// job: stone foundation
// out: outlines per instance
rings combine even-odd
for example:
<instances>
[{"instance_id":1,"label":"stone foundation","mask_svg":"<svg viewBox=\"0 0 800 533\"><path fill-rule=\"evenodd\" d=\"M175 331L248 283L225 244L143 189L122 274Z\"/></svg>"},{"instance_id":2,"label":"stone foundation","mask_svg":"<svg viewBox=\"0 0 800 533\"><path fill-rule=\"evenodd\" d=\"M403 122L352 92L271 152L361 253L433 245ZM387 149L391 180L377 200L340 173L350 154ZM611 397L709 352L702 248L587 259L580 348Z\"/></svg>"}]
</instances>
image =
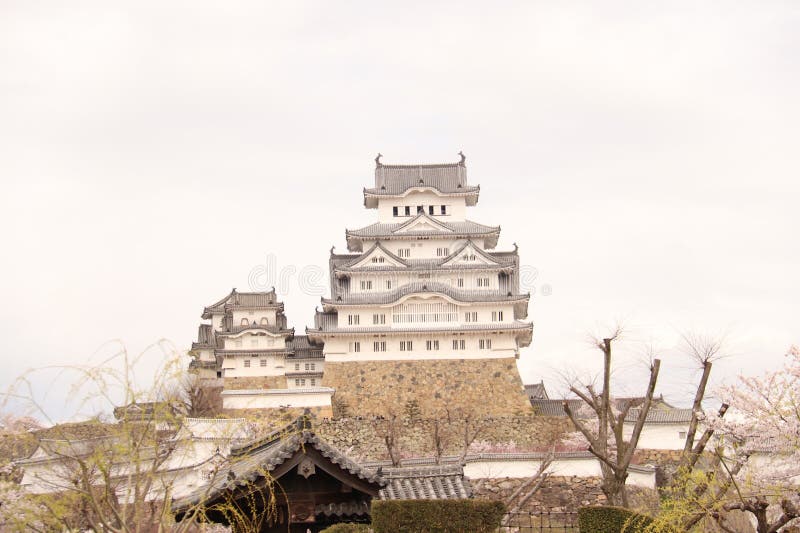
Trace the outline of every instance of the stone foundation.
<instances>
[{"instance_id":1,"label":"stone foundation","mask_svg":"<svg viewBox=\"0 0 800 533\"><path fill-rule=\"evenodd\" d=\"M231 390L262 389L285 389L287 386L286 378L283 376L255 376L251 377L224 377L224 389Z\"/></svg>"},{"instance_id":2,"label":"stone foundation","mask_svg":"<svg viewBox=\"0 0 800 533\"><path fill-rule=\"evenodd\" d=\"M390 416L402 414L414 399L422 416L438 415L446 409L462 409L488 416L506 416L532 413L532 408L523 390L523 385L514 358L504 359L399 361L329 362L325 366L323 385L336 389L333 399L334 416L359 415L363 416L376 415Z\"/></svg>"},{"instance_id":3,"label":"stone foundation","mask_svg":"<svg viewBox=\"0 0 800 533\"><path fill-rule=\"evenodd\" d=\"M393 422L386 419L360 418L343 418L332 420L317 419L314 423L315 431L332 445L361 460L389 460L389 455L383 436L393 429L397 440L397 450L402 458L434 457L435 453L434 436L434 419L400 419ZM472 447L478 448L495 446L505 451L530 451L547 449L568 430L564 418L553 418L534 415L496 417L489 420L470 421L470 432L478 431ZM464 451L463 434L466 422L462 419L440 419L439 424L439 434L443 447L443 455L459 455Z\"/></svg>"}]
</instances>

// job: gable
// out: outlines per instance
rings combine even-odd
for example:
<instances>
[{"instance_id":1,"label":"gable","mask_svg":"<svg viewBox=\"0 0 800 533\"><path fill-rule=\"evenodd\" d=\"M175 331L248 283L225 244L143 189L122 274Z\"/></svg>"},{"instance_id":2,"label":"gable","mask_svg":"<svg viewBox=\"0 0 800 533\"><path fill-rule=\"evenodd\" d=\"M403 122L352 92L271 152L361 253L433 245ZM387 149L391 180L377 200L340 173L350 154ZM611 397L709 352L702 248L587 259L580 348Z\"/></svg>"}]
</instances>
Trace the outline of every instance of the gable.
<instances>
[{"instance_id":1,"label":"gable","mask_svg":"<svg viewBox=\"0 0 800 533\"><path fill-rule=\"evenodd\" d=\"M367 252L358 260L352 264L352 268L370 268L393 267L405 267L406 265L393 255L385 250L382 246L377 245Z\"/></svg>"},{"instance_id":2,"label":"gable","mask_svg":"<svg viewBox=\"0 0 800 533\"><path fill-rule=\"evenodd\" d=\"M423 213L418 215L418 216L393 231L394 234L402 234L420 232L424 232L428 233L432 232L453 233L452 229Z\"/></svg>"},{"instance_id":3,"label":"gable","mask_svg":"<svg viewBox=\"0 0 800 533\"><path fill-rule=\"evenodd\" d=\"M499 266L499 263L470 241L461 249L453 253L451 257L443 262L441 266L466 265L476 265Z\"/></svg>"}]
</instances>

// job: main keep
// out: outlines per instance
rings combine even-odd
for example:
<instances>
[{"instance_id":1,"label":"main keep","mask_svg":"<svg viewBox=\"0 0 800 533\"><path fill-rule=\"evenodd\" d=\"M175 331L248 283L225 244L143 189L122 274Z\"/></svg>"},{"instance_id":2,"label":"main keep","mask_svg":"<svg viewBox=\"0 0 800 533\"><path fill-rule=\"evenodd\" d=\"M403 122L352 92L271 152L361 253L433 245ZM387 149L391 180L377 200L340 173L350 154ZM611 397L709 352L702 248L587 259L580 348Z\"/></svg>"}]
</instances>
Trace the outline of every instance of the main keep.
<instances>
[{"instance_id":1,"label":"main keep","mask_svg":"<svg viewBox=\"0 0 800 533\"><path fill-rule=\"evenodd\" d=\"M365 208L377 210L377 222L363 228L346 230L347 254L330 253L330 290L305 337L297 336L270 311L278 305L274 293L266 293L265 318L231 303L235 293L211 308L220 310L219 320L224 318L226 304L234 318L219 328L207 325L202 329L206 377L222 377L225 388L222 398L226 408L250 408L322 406L328 398L336 412L363 415L389 415L418 410L423 414L460 408L491 416L531 411L516 365L521 348L531 344L532 323L526 321L530 295L520 293L518 250L496 251L500 228L468 220L467 211L479 201L480 186L469 184L463 155L458 163L398 165L383 165L377 157L374 187L363 189ZM217 328L223 349L211 350ZM237 346L263 347L269 351L235 350ZM312 353L321 350L322 359L313 362ZM207 309L203 317L217 317ZM253 379L262 375L273 379Z\"/></svg>"}]
</instances>

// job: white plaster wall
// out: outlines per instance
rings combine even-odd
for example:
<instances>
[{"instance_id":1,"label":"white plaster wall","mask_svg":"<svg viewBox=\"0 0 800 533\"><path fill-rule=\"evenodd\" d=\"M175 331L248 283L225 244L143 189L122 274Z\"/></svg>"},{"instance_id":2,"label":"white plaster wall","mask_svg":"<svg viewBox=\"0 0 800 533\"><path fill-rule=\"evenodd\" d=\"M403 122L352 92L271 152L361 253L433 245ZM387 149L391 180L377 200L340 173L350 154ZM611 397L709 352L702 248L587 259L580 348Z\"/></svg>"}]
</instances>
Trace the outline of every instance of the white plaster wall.
<instances>
[{"instance_id":1,"label":"white plaster wall","mask_svg":"<svg viewBox=\"0 0 800 533\"><path fill-rule=\"evenodd\" d=\"M257 357L225 355L222 366L225 377L247 377L270 376L283 376L285 372L285 357L281 355L270 354L266 355L262 354ZM263 359L267 361L266 367L261 367L259 362ZM244 367L244 360L250 360L250 367Z\"/></svg>"},{"instance_id":2,"label":"white plaster wall","mask_svg":"<svg viewBox=\"0 0 800 533\"><path fill-rule=\"evenodd\" d=\"M422 295L418 293L396 304L361 306L343 306L338 309L337 318L338 327L356 329L362 327L373 327L373 314L386 314L386 325L399 330L405 328L433 327L440 326L456 328L462 325L473 325L477 323L490 324L514 323L514 305L506 302L482 303L470 303L456 302L434 294ZM424 304L427 303L454 303L458 308L456 321L435 323L401 323L395 324L392 319L393 309L405 304ZM477 322L465 322L465 312L478 312ZM503 311L503 320L492 321L492 315L493 311ZM350 325L348 315L359 315L359 324Z\"/></svg>"},{"instance_id":3,"label":"white plaster wall","mask_svg":"<svg viewBox=\"0 0 800 533\"><path fill-rule=\"evenodd\" d=\"M645 424L642 431L637 448L642 449L671 450L679 450L683 449L685 442L685 436L680 438L679 433L688 431L688 423L681 424ZM623 429L623 435L627 440L631 436L634 425L633 423L625 423Z\"/></svg>"},{"instance_id":4,"label":"white plaster wall","mask_svg":"<svg viewBox=\"0 0 800 533\"><path fill-rule=\"evenodd\" d=\"M229 390L222 393L223 409L244 409L294 407L329 407L334 390L330 388L319 387L317 388L295 389L291 392L288 388L285 393L273 389L269 394L261 391L250 394L231 394ZM306 391L301 393L295 391Z\"/></svg>"},{"instance_id":5,"label":"white plaster wall","mask_svg":"<svg viewBox=\"0 0 800 533\"><path fill-rule=\"evenodd\" d=\"M395 255L399 255L398 248L409 249L409 259L440 259L447 256L437 256L437 248L443 247L448 249L450 255L464 244L465 239L461 238L458 239L444 236L440 237L415 237L413 233L409 233L406 238L399 238L402 234L390 239L382 238L380 239L382 246ZM377 239L364 238L363 250L365 251L371 248ZM485 250L485 240L477 237L471 240L479 247ZM476 258L476 263L481 262Z\"/></svg>"},{"instance_id":6,"label":"white plaster wall","mask_svg":"<svg viewBox=\"0 0 800 533\"><path fill-rule=\"evenodd\" d=\"M535 475L541 464L541 460L512 460L486 460L468 461L464 468L465 476L472 479L489 478L526 478ZM599 461L591 456L586 458L573 458L555 459L547 470L553 475L560 476L593 477L600 477L602 474ZM655 488L655 471L643 473L629 471L629 475L626 484L650 488Z\"/></svg>"},{"instance_id":7,"label":"white plaster wall","mask_svg":"<svg viewBox=\"0 0 800 533\"><path fill-rule=\"evenodd\" d=\"M466 214L466 197L443 196L433 191L409 191L405 197L399 198L378 198L378 221L384 223L393 223L405 221L417 215L417 205L425 205L426 215L428 211L427 205L435 205L434 218L447 221L464 221ZM400 206L399 213L403 214L405 205L411 206L411 217L399 216L393 217L393 206ZM447 215L441 216L439 205L447 205Z\"/></svg>"},{"instance_id":8,"label":"white plaster wall","mask_svg":"<svg viewBox=\"0 0 800 533\"><path fill-rule=\"evenodd\" d=\"M274 326L276 323L276 309L262 309L258 310L234 310L232 314L233 318L233 324L239 326L242 319L246 319L250 325L254 320L257 324L261 324L262 318L267 318L269 325Z\"/></svg>"},{"instance_id":9,"label":"white plaster wall","mask_svg":"<svg viewBox=\"0 0 800 533\"><path fill-rule=\"evenodd\" d=\"M517 350L517 344L512 332L504 332L492 333L488 332L483 334L471 333L456 335L443 333L433 334L418 333L403 335L388 335L375 337L369 334L354 336L339 336L328 339L324 346L326 361L355 361L460 359L475 359L515 357ZM373 344L375 340L387 342L386 352L373 352ZM465 350L452 350L452 339L465 339ZM400 351L400 341L412 340L413 351ZM426 340L439 340L439 350L426 350ZM480 350L479 339L491 339L493 348ZM360 352L351 352L351 344L358 340L361 344Z\"/></svg>"},{"instance_id":10,"label":"white plaster wall","mask_svg":"<svg viewBox=\"0 0 800 533\"><path fill-rule=\"evenodd\" d=\"M354 294L377 294L396 291L398 288L411 283L440 283L448 285L460 290L485 291L489 294L497 292L499 284L499 274L496 269L492 271L492 267L487 267L488 270L471 270L456 272L429 271L425 272L377 272L368 270L350 273L350 292ZM361 289L361 280L366 281L372 281L372 289ZM489 286L478 286L478 278L489 278ZM457 280L463 278L463 286L459 288ZM391 281L391 288L387 288L387 281Z\"/></svg>"}]
</instances>

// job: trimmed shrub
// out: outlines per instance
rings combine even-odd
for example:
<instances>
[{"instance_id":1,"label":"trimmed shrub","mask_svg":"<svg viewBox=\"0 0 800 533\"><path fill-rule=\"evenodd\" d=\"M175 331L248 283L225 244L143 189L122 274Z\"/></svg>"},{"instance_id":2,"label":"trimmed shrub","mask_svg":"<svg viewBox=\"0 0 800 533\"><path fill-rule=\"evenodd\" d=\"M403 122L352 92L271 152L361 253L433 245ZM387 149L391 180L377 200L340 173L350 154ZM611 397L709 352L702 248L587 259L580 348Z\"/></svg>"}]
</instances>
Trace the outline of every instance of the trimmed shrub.
<instances>
[{"instance_id":1,"label":"trimmed shrub","mask_svg":"<svg viewBox=\"0 0 800 533\"><path fill-rule=\"evenodd\" d=\"M506 509L502 502L476 499L465 499L461 500L372 500L372 527L375 533L461 533L465 532L476 533L492 533L498 528Z\"/></svg>"},{"instance_id":2,"label":"trimmed shrub","mask_svg":"<svg viewBox=\"0 0 800 533\"><path fill-rule=\"evenodd\" d=\"M340 524L335 524L321 531L320 533L368 533L371 531L369 526L365 524L345 523L338 523Z\"/></svg>"},{"instance_id":3,"label":"trimmed shrub","mask_svg":"<svg viewBox=\"0 0 800 533\"><path fill-rule=\"evenodd\" d=\"M586 507L578 509L578 524L580 533L637 533L644 532L653 522L653 518L621 507L604 506Z\"/></svg>"}]
</instances>

